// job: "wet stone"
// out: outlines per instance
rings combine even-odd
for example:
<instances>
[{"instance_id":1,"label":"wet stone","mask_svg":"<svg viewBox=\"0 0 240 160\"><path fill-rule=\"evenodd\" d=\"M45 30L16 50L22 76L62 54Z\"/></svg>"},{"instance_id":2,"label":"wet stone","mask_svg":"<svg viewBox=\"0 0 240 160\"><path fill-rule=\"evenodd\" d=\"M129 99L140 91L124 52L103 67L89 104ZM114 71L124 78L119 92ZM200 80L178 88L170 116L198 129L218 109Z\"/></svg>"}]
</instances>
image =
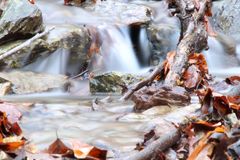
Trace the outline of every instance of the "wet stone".
<instances>
[{"instance_id":1,"label":"wet stone","mask_svg":"<svg viewBox=\"0 0 240 160\"><path fill-rule=\"evenodd\" d=\"M8 41L15 39L22 39L28 37L30 37L42 31L44 27L43 26L42 14L40 10L37 7L26 0L20 0L22 1L16 0L8 0L6 3L8 4L5 6L0 19L0 44L2 44Z\"/></svg>"},{"instance_id":2,"label":"wet stone","mask_svg":"<svg viewBox=\"0 0 240 160\"><path fill-rule=\"evenodd\" d=\"M65 25L57 25L54 30L53 30L47 35L41 39L38 39L31 43L31 45L23 48L18 51L13 55L6 58L0 62L0 66L2 69L15 68L20 68L29 64L36 61L38 58L49 55L55 51L60 48L68 49L72 55L70 59L76 59L80 63L85 63L87 59L87 53L90 46L91 41L91 37L89 33L87 28L83 26ZM27 40L17 40L4 44L0 46L0 55L21 44ZM46 28L52 27L51 25L47 25Z\"/></svg>"},{"instance_id":3,"label":"wet stone","mask_svg":"<svg viewBox=\"0 0 240 160\"><path fill-rule=\"evenodd\" d=\"M127 88L126 87L137 82L143 78L139 76L135 76L131 74L122 73L118 72L107 72L109 73L105 73L97 75L92 78L89 83L90 87L90 92L93 93L122 93L123 90Z\"/></svg>"},{"instance_id":4,"label":"wet stone","mask_svg":"<svg viewBox=\"0 0 240 160\"><path fill-rule=\"evenodd\" d=\"M16 71L13 71L9 72L0 72L0 78L5 79L10 82L7 82L1 83L2 89L1 93L11 93L9 92L4 92L4 90L14 91L13 92L13 93L18 94L37 93L47 91L53 89L63 89L68 83L66 76L60 75L52 75L41 73L26 72ZM8 89L10 85L11 89Z\"/></svg>"}]
</instances>

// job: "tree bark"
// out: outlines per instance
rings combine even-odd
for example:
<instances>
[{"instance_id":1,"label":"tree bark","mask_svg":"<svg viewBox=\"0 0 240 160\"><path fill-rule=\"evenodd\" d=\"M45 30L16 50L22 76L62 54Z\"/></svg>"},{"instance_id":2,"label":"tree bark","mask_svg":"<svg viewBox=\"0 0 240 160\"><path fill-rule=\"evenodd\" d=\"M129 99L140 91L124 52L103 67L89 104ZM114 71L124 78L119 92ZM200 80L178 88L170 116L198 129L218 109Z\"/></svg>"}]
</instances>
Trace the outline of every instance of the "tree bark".
<instances>
[{"instance_id":1,"label":"tree bark","mask_svg":"<svg viewBox=\"0 0 240 160\"><path fill-rule=\"evenodd\" d=\"M170 8L174 6L180 12L174 12L174 13L179 19L181 23L181 33L179 43L176 50L176 54L173 61L172 65L170 66L170 70L165 80L165 84L169 86L176 86L178 81L180 80L183 73L184 72L187 65L189 55L193 53L198 53L207 48L207 39L208 37L206 23L206 19L205 15L207 10L207 6L209 2L209 0L173 0L173 2L168 4ZM198 3L195 2L197 1Z\"/></svg>"},{"instance_id":2,"label":"tree bark","mask_svg":"<svg viewBox=\"0 0 240 160\"><path fill-rule=\"evenodd\" d=\"M177 141L180 140L181 134L179 130L178 129L174 129L166 133L166 134L154 141L144 149L141 151L133 155L127 156L129 157L122 158L122 160L147 160L151 159L153 155L160 151L163 151L169 148L175 144L176 144Z\"/></svg>"}]
</instances>

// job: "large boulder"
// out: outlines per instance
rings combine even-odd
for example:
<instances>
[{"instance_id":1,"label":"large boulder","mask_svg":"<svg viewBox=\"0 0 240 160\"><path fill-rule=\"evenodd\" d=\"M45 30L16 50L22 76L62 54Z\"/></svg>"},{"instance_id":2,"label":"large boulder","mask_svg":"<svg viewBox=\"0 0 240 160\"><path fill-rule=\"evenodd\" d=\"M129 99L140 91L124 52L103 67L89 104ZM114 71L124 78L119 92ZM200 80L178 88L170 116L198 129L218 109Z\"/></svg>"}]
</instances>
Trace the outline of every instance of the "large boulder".
<instances>
[{"instance_id":1,"label":"large boulder","mask_svg":"<svg viewBox=\"0 0 240 160\"><path fill-rule=\"evenodd\" d=\"M91 43L91 37L89 32L87 28L83 26L77 27L73 25L57 25L54 30L51 31L46 37L39 39L35 40L32 44L21 49L13 55L1 61L0 62L0 67L5 69L12 68L20 68L29 64L35 61L42 56L46 56L52 53L58 49L58 48L62 48L70 50L71 58L78 61L80 63L86 62L87 58L87 53ZM17 40L4 44L0 46L0 55L21 44L26 40ZM53 27L51 26L46 26L46 28Z\"/></svg>"},{"instance_id":2,"label":"large boulder","mask_svg":"<svg viewBox=\"0 0 240 160\"><path fill-rule=\"evenodd\" d=\"M232 37L236 40L240 42L240 21L239 17L240 13L240 1L238 0L223 0L225 1L215 2L214 5L214 14L213 19L214 29L219 32L223 33Z\"/></svg>"},{"instance_id":3,"label":"large boulder","mask_svg":"<svg viewBox=\"0 0 240 160\"><path fill-rule=\"evenodd\" d=\"M0 23L0 44L1 44L14 39L22 39L28 37L30 37L42 31L43 29L42 21L42 16L41 12L37 7L26 0L8 0L4 10L1 16Z\"/></svg>"}]
</instances>

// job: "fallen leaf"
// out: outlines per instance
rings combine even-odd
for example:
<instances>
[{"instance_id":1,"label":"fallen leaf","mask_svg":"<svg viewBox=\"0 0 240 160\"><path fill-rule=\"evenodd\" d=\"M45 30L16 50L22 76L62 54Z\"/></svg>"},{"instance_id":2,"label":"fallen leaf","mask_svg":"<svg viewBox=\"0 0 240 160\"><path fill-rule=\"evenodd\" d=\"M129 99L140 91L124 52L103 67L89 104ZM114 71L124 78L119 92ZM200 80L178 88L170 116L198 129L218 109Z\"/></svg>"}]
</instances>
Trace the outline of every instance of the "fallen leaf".
<instances>
[{"instance_id":1,"label":"fallen leaf","mask_svg":"<svg viewBox=\"0 0 240 160\"><path fill-rule=\"evenodd\" d=\"M183 76L184 86L189 89L195 89L198 85L200 83L201 79L200 71L198 69L195 65L191 65L184 73Z\"/></svg>"},{"instance_id":2,"label":"fallen leaf","mask_svg":"<svg viewBox=\"0 0 240 160\"><path fill-rule=\"evenodd\" d=\"M48 151L49 154L59 154L64 155L69 153L70 151L71 153L71 149L66 146L58 137L53 143L49 146Z\"/></svg>"},{"instance_id":3,"label":"fallen leaf","mask_svg":"<svg viewBox=\"0 0 240 160\"><path fill-rule=\"evenodd\" d=\"M0 148L1 150L9 152L10 151L14 151L18 149L24 145L25 143L25 141L23 140L19 140L21 141L6 142L0 142Z\"/></svg>"},{"instance_id":4,"label":"fallen leaf","mask_svg":"<svg viewBox=\"0 0 240 160\"><path fill-rule=\"evenodd\" d=\"M100 159L98 160L105 160L106 158L107 152L106 150L102 150L90 145L83 143L79 141L75 140L76 141L72 141L72 145L74 154L75 157L79 159L83 159L85 158L92 157L96 159L96 160Z\"/></svg>"}]
</instances>

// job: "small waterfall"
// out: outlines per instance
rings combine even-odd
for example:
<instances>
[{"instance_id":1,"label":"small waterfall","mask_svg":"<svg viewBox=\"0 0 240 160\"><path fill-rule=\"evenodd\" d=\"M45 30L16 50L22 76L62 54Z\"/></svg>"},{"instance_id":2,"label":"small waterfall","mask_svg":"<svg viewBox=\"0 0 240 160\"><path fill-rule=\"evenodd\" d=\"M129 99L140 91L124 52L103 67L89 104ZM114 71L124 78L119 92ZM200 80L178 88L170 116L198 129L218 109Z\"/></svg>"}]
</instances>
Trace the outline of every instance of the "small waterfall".
<instances>
[{"instance_id":1,"label":"small waterfall","mask_svg":"<svg viewBox=\"0 0 240 160\"><path fill-rule=\"evenodd\" d=\"M149 66L149 62L151 54L150 50L150 46L149 41L147 35L146 28L141 28L140 31L139 40L139 44L141 52L142 59L144 60L143 63L144 66Z\"/></svg>"},{"instance_id":2,"label":"small waterfall","mask_svg":"<svg viewBox=\"0 0 240 160\"><path fill-rule=\"evenodd\" d=\"M31 64L25 67L24 70L26 70L36 72L40 72L52 74L66 74L68 62L69 56L69 51L65 49L60 48L53 53L47 57L43 57L34 63Z\"/></svg>"},{"instance_id":3,"label":"small waterfall","mask_svg":"<svg viewBox=\"0 0 240 160\"><path fill-rule=\"evenodd\" d=\"M103 25L99 27L99 31L102 43L101 46L100 50L105 68L108 72L113 70L125 72L135 72L139 70L140 68L138 61L137 61L135 53L130 39L129 28L125 26L119 28L115 26L107 26Z\"/></svg>"}]
</instances>

